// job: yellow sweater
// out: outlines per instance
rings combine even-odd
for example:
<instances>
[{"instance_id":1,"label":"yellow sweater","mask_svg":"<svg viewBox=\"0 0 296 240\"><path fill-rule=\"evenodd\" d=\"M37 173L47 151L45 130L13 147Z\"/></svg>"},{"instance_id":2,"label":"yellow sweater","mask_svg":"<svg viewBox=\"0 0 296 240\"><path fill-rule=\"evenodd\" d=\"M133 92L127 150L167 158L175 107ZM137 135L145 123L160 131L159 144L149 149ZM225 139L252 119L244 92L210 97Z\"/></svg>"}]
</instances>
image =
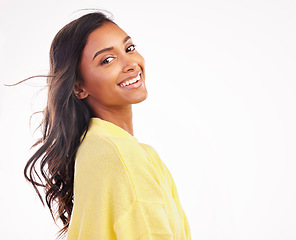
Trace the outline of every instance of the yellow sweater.
<instances>
[{"instance_id":1,"label":"yellow sweater","mask_svg":"<svg viewBox=\"0 0 296 240\"><path fill-rule=\"evenodd\" d=\"M121 128L109 122L96 118L91 118L89 129L76 155L74 186L74 205L67 237L68 240L165 240L191 240L190 231L187 219L181 207L174 182L170 173L153 148L148 145L139 143L137 139Z\"/></svg>"}]
</instances>

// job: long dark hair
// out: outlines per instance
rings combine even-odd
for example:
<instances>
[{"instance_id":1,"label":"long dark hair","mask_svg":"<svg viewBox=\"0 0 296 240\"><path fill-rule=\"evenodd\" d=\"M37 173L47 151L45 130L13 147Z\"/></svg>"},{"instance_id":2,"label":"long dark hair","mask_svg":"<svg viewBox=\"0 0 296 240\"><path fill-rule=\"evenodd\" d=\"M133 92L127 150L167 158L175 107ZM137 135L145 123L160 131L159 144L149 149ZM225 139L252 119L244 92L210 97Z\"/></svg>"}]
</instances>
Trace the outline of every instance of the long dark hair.
<instances>
[{"instance_id":1,"label":"long dark hair","mask_svg":"<svg viewBox=\"0 0 296 240\"><path fill-rule=\"evenodd\" d=\"M78 67L82 52L86 44L89 34L106 22L114 22L102 12L93 12L85 15L71 22L62 28L56 35L52 42L50 50L50 70L47 78L48 94L47 105L43 112L44 116L40 125L43 135L33 146L39 148L28 161L24 170L25 177L33 186L42 202L43 199L39 191L39 187L44 188L45 194L45 201L55 221L60 219L64 226L60 231L60 236L66 232L69 225L73 204L73 189L74 167L75 155L80 144L80 140L87 129L92 113L85 101L77 98L73 91L77 76L79 76Z\"/></svg>"}]
</instances>

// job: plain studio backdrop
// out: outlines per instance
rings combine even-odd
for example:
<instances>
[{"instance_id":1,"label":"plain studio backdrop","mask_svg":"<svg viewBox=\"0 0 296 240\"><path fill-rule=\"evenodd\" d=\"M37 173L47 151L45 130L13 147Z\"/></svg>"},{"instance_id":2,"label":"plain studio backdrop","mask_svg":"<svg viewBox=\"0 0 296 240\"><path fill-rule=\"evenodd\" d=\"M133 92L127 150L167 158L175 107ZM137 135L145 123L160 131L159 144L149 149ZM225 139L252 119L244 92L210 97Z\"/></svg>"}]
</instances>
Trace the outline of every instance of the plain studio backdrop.
<instances>
[{"instance_id":1,"label":"plain studio backdrop","mask_svg":"<svg viewBox=\"0 0 296 240\"><path fill-rule=\"evenodd\" d=\"M31 114L44 108L46 101L46 90L40 91L45 85L45 79L39 78L14 87L4 87L4 83L11 84L33 75L48 73L48 54L51 41L58 30L70 21L86 13L74 11L87 8L106 9L113 13L115 21L133 38L138 50L146 59L146 79L149 95L147 101L134 106L134 132L139 141L152 145L157 151L171 172L177 185L181 202L189 221L193 239L208 240L285 240L296 239L296 147L296 68L296 0L211 0L195 1L151 0L147 1L131 0L122 1L60 0L42 1L0 0L0 62L1 70L0 101L1 151L0 172L1 196L0 201L1 225L1 239L51 240L55 238L58 229L53 222L48 210L43 207L32 187L23 177L23 168L28 158L33 152L29 150L35 139L40 136L40 132L33 133L40 116L33 120L31 130L28 122Z\"/></svg>"}]
</instances>

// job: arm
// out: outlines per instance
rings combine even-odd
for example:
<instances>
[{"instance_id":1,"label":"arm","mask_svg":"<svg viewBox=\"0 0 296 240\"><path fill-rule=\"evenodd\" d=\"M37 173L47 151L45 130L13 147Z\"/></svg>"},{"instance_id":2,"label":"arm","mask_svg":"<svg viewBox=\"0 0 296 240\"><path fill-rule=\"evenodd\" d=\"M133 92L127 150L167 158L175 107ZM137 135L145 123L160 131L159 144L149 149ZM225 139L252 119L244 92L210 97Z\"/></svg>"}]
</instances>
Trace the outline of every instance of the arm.
<instances>
[{"instance_id":1,"label":"arm","mask_svg":"<svg viewBox=\"0 0 296 240\"><path fill-rule=\"evenodd\" d=\"M109 139L96 139L92 142L89 137L87 142L81 146L77 158L74 186L74 207L68 237L68 239L79 240L99 239L138 240L153 239L169 240L173 239L173 234L170 228L165 201L162 191L157 183L148 163L145 155L142 150L134 146L120 146L126 142L116 144ZM128 151L123 149L133 149Z\"/></svg>"}]
</instances>

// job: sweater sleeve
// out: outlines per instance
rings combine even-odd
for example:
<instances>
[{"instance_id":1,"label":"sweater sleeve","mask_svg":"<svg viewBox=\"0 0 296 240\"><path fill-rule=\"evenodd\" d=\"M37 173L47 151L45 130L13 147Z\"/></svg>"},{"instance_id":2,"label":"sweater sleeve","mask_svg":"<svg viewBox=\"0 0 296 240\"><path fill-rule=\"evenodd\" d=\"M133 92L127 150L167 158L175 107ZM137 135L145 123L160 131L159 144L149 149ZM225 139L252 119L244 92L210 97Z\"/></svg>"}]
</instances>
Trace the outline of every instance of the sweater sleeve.
<instances>
[{"instance_id":1,"label":"sweater sleeve","mask_svg":"<svg viewBox=\"0 0 296 240\"><path fill-rule=\"evenodd\" d=\"M72 214L68 239L74 240L105 239L132 240L169 240L173 239L173 234L170 228L165 201L157 179L153 174L153 170L142 151L133 146L125 145L125 142L115 144L106 138L101 140L88 138L88 142L81 146L77 156L76 169L74 183L74 206ZM129 149L132 147L133 151L125 151L121 149Z\"/></svg>"},{"instance_id":2,"label":"sweater sleeve","mask_svg":"<svg viewBox=\"0 0 296 240\"><path fill-rule=\"evenodd\" d=\"M163 190L160 186L160 180L157 172L150 162L142 148L137 148L133 145L133 151L120 151L121 160L126 167L127 173L130 177L136 199L136 200L130 210L125 213L122 217L115 222L114 228L118 240L172 240L174 237L169 221L168 212ZM120 143L116 144L122 149L124 148ZM126 149L129 146L125 146Z\"/></svg>"}]
</instances>

